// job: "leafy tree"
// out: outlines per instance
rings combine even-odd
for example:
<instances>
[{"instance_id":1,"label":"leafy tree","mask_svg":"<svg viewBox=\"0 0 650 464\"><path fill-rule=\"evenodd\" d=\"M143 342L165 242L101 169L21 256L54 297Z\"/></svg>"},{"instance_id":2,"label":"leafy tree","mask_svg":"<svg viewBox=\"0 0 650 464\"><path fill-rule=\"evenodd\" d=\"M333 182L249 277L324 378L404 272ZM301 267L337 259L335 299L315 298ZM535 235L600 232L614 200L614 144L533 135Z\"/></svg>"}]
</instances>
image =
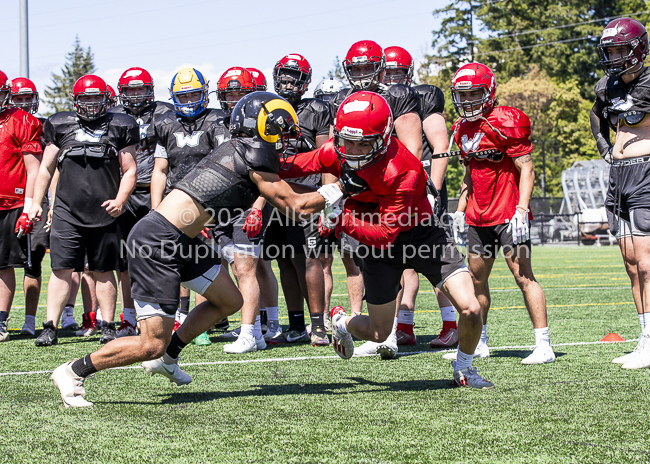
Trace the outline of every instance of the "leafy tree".
<instances>
[{"instance_id":1,"label":"leafy tree","mask_svg":"<svg viewBox=\"0 0 650 464\"><path fill-rule=\"evenodd\" d=\"M94 63L94 56L91 51L90 47L84 49L80 43L78 37L76 37L73 50L66 55L66 62L62 69L60 74L52 73L52 85L45 88L44 92L46 97L45 102L56 112L74 110L73 100L70 97L75 81L84 75L94 73L96 69Z\"/></svg>"},{"instance_id":2,"label":"leafy tree","mask_svg":"<svg viewBox=\"0 0 650 464\"><path fill-rule=\"evenodd\" d=\"M341 64L341 60L340 62L339 57L337 55L333 63L333 69L329 70L327 74L327 78L336 78L343 81L343 82L347 82L347 78Z\"/></svg>"}]
</instances>

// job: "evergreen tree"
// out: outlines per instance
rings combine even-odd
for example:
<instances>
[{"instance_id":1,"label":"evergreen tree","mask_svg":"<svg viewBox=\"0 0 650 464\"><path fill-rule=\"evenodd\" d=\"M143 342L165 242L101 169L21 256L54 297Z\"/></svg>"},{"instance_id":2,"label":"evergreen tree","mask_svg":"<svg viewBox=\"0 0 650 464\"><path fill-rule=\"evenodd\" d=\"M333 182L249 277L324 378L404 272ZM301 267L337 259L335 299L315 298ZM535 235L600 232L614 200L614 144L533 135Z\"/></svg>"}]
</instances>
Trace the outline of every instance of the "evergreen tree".
<instances>
[{"instance_id":1,"label":"evergreen tree","mask_svg":"<svg viewBox=\"0 0 650 464\"><path fill-rule=\"evenodd\" d=\"M74 110L73 102L70 96L75 82L84 75L94 73L96 69L94 63L94 56L91 51L90 47L84 49L80 44L78 37L76 37L73 50L66 55L66 62L59 75L52 72L52 86L46 86L44 91L45 97L45 101L55 112L64 111L70 111Z\"/></svg>"},{"instance_id":2,"label":"evergreen tree","mask_svg":"<svg viewBox=\"0 0 650 464\"><path fill-rule=\"evenodd\" d=\"M329 78L336 78L343 81L343 82L347 82L347 78L343 69L341 63L337 55L333 64L334 68L328 71L327 76Z\"/></svg>"}]
</instances>

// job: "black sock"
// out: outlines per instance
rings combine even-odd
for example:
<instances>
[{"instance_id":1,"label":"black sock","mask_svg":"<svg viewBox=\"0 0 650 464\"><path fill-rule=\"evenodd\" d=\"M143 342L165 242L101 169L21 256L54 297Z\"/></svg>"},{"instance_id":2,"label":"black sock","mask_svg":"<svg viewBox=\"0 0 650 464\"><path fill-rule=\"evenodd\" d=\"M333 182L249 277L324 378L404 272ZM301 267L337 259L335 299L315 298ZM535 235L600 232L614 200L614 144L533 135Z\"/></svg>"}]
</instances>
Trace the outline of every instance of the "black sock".
<instances>
[{"instance_id":1,"label":"black sock","mask_svg":"<svg viewBox=\"0 0 650 464\"><path fill-rule=\"evenodd\" d=\"M325 332L324 319L324 315L323 313L320 313L316 314L310 314L310 317L312 326L311 328L312 332Z\"/></svg>"},{"instance_id":2,"label":"black sock","mask_svg":"<svg viewBox=\"0 0 650 464\"><path fill-rule=\"evenodd\" d=\"M97 372L97 370L93 364L91 360L90 355L86 355L86 356L73 362L71 368L73 372L80 377L85 378Z\"/></svg>"},{"instance_id":3,"label":"black sock","mask_svg":"<svg viewBox=\"0 0 650 464\"><path fill-rule=\"evenodd\" d=\"M5 322L8 320L9 314L8 312L4 311L0 311L0 322Z\"/></svg>"},{"instance_id":4,"label":"black sock","mask_svg":"<svg viewBox=\"0 0 650 464\"><path fill-rule=\"evenodd\" d=\"M175 360L179 355L182 350L187 344L181 340L178 336L175 331L165 353L169 356Z\"/></svg>"},{"instance_id":5,"label":"black sock","mask_svg":"<svg viewBox=\"0 0 650 464\"><path fill-rule=\"evenodd\" d=\"M260 312L260 321L261 325L266 325L268 321L266 309L261 309Z\"/></svg>"},{"instance_id":6,"label":"black sock","mask_svg":"<svg viewBox=\"0 0 650 464\"><path fill-rule=\"evenodd\" d=\"M301 331L301 332L305 330L304 312L302 311L289 312L289 331L294 330Z\"/></svg>"},{"instance_id":7,"label":"black sock","mask_svg":"<svg viewBox=\"0 0 650 464\"><path fill-rule=\"evenodd\" d=\"M190 299L189 295L188 297L180 297L180 313L186 315L190 314L189 313Z\"/></svg>"}]
</instances>

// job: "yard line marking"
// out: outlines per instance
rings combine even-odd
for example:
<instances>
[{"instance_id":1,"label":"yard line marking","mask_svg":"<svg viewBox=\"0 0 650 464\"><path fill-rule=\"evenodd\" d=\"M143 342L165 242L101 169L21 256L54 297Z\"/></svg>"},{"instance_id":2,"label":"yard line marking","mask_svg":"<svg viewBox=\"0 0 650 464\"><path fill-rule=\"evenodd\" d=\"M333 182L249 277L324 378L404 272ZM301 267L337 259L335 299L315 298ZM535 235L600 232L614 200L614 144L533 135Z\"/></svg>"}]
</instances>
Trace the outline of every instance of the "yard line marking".
<instances>
[{"instance_id":1,"label":"yard line marking","mask_svg":"<svg viewBox=\"0 0 650 464\"><path fill-rule=\"evenodd\" d=\"M269 358L242 360L221 361L186 363L179 363L179 366L202 366L219 365L242 364L257 363L280 362L311 360L339 359L337 354L332 356L306 356L286 358ZM410 356L420 354L434 354L452 352L457 349L449 349L447 350L433 350L406 352L398 353L397 357ZM0 373L0 377L7 376L34 375L39 374L48 374L54 372L50 370L42 370L38 371L12 372ZM553 347L570 346L595 345L602 344L611 344L612 342L593 341L591 342L577 342L552 344ZM534 345L516 345L510 346L490 347L490 350L523 349L532 349ZM107 370L127 370L140 369L141 365L133 365L109 369ZM637 342L639 339L629 339L624 341L615 343L626 343ZM378 355L359 356L362 357L369 357Z\"/></svg>"}]
</instances>

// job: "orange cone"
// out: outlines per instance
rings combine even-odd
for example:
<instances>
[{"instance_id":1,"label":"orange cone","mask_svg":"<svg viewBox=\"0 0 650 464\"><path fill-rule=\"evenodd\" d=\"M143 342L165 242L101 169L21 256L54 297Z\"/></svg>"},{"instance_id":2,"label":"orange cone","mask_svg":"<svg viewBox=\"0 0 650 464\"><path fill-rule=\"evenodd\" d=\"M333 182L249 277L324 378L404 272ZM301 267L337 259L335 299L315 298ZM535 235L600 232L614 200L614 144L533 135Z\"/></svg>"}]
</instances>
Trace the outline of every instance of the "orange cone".
<instances>
[{"instance_id":1,"label":"orange cone","mask_svg":"<svg viewBox=\"0 0 650 464\"><path fill-rule=\"evenodd\" d=\"M615 333L610 333L604 337L599 341L603 342L621 342L625 341L619 334Z\"/></svg>"}]
</instances>

